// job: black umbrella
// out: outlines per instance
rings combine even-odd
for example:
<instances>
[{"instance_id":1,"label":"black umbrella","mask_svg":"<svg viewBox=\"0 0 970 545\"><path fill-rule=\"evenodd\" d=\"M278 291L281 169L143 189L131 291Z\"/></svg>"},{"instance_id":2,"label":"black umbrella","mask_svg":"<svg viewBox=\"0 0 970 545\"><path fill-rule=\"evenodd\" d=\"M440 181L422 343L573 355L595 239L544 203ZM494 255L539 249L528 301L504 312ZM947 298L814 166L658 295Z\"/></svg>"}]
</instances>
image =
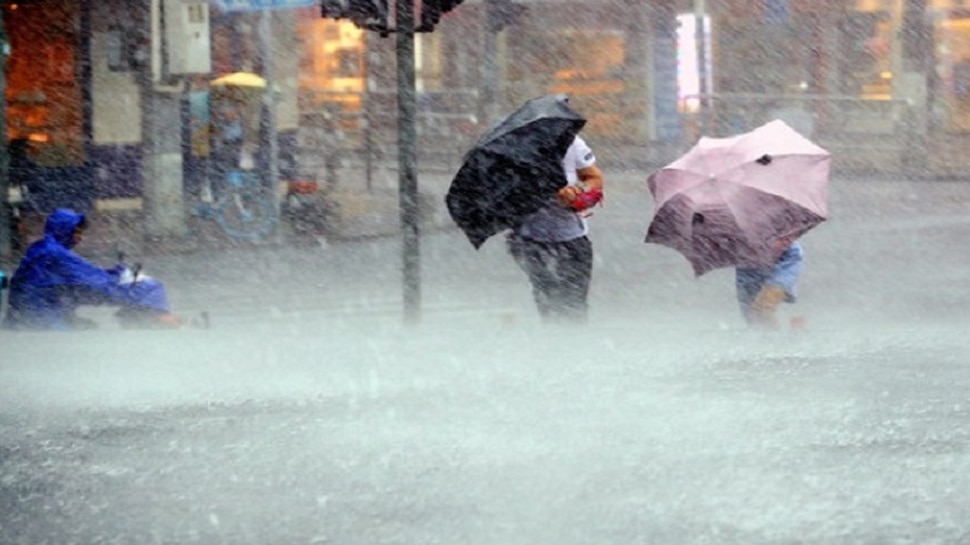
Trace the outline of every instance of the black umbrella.
<instances>
[{"instance_id":1,"label":"black umbrella","mask_svg":"<svg viewBox=\"0 0 970 545\"><path fill-rule=\"evenodd\" d=\"M479 248L490 236L519 224L523 218L539 210L567 183L561 162L575 137L587 121L569 107L565 95L551 95L529 100L519 109L492 127L465 156L462 166L452 181L445 199L451 217L466 235L475 248Z\"/></svg>"}]
</instances>

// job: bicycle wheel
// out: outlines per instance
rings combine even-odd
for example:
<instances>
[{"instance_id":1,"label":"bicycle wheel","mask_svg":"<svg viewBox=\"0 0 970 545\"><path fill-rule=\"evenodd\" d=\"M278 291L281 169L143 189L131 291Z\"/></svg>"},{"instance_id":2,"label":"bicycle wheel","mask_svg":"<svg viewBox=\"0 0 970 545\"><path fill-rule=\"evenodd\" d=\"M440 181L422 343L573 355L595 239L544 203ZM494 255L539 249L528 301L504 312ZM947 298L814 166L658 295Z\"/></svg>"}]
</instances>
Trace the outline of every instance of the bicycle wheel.
<instances>
[{"instance_id":1,"label":"bicycle wheel","mask_svg":"<svg viewBox=\"0 0 970 545\"><path fill-rule=\"evenodd\" d=\"M217 222L225 233L233 239L253 241L269 235L273 230L277 220L277 216L275 204L268 192L252 188L243 187L234 189L222 199L219 205L219 212L216 216Z\"/></svg>"}]
</instances>

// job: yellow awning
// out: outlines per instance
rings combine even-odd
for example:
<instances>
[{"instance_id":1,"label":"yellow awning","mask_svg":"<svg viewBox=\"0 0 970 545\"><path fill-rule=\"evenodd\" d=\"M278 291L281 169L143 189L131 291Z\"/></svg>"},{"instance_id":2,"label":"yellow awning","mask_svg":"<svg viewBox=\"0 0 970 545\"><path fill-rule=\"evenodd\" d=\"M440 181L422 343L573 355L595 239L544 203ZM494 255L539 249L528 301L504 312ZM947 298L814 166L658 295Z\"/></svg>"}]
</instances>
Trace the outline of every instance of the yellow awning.
<instances>
[{"instance_id":1,"label":"yellow awning","mask_svg":"<svg viewBox=\"0 0 970 545\"><path fill-rule=\"evenodd\" d=\"M239 87L262 88L266 88L266 80L259 75L247 72L236 72L214 79L209 83L213 86L234 86Z\"/></svg>"}]
</instances>

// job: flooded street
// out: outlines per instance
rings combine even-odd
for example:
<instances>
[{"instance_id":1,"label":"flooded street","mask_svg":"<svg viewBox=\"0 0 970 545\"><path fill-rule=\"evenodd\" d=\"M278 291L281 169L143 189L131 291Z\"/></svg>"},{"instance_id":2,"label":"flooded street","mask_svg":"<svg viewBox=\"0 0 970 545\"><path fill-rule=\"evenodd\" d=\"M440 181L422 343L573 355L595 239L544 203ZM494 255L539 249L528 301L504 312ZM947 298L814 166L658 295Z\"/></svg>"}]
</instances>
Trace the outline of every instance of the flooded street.
<instances>
[{"instance_id":1,"label":"flooded street","mask_svg":"<svg viewBox=\"0 0 970 545\"><path fill-rule=\"evenodd\" d=\"M970 545L970 250L970 10L964 0L101 0L0 0L0 224L0 267L8 280L0 345L0 545Z\"/></svg>"},{"instance_id":2,"label":"flooded street","mask_svg":"<svg viewBox=\"0 0 970 545\"><path fill-rule=\"evenodd\" d=\"M803 331L750 332L737 316L730 270L694 279L685 260L671 250L641 243L649 203L633 174L616 176L613 196L591 221L597 253L590 324L584 328L539 326L525 280L496 238L476 253L457 231L428 232L423 239L424 314L420 325L401 324L398 240L384 239L333 244L324 249L269 249L245 253L176 256L147 266L170 286L174 305L187 313L210 310L213 329L167 332L101 331L71 334L0 333L0 534L4 543L467 544L707 543L716 544L958 544L970 541L970 378L965 328L967 256L958 245L970 227L963 214L963 187L954 183L845 180L833 184L833 218L805 236L806 265L799 303L784 310L807 320Z\"/></svg>"}]
</instances>

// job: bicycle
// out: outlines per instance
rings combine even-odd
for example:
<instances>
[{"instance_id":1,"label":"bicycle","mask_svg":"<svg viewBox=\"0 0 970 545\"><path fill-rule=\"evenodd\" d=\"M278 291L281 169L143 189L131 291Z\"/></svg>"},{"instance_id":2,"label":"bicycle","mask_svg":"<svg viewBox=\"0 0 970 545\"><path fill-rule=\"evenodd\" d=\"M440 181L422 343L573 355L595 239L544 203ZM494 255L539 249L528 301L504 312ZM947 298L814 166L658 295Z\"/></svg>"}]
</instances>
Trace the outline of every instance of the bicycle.
<instances>
[{"instance_id":1,"label":"bicycle","mask_svg":"<svg viewBox=\"0 0 970 545\"><path fill-rule=\"evenodd\" d=\"M205 219L214 220L226 235L235 240L257 241L269 235L274 231L279 220L279 211L272 189L265 186L257 173L236 171L226 172L224 186L219 197L214 204L204 202L196 206L192 213Z\"/></svg>"}]
</instances>

